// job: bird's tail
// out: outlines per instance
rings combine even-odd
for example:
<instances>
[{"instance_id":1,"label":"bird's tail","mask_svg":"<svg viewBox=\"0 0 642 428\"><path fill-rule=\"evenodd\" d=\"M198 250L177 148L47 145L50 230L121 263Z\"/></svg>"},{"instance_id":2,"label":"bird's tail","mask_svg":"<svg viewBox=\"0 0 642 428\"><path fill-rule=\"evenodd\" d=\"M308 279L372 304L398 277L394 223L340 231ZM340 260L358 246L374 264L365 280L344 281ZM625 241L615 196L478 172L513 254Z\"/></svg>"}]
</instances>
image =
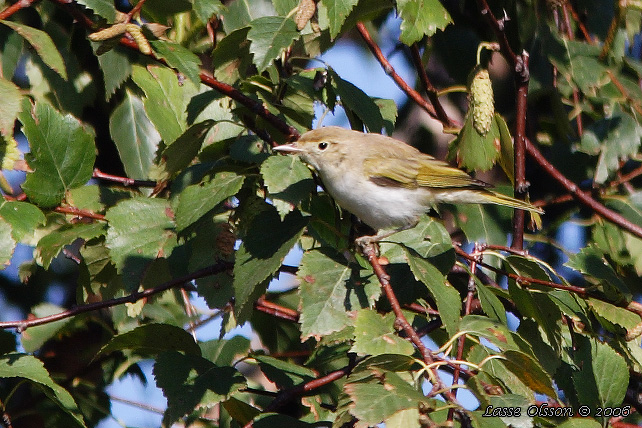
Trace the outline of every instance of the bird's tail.
<instances>
[{"instance_id":1,"label":"bird's tail","mask_svg":"<svg viewBox=\"0 0 642 428\"><path fill-rule=\"evenodd\" d=\"M487 203L496 204L529 211L535 213L542 214L545 212L540 208L535 206L527 202L510 197L502 194L487 190L488 193L485 198Z\"/></svg>"}]
</instances>

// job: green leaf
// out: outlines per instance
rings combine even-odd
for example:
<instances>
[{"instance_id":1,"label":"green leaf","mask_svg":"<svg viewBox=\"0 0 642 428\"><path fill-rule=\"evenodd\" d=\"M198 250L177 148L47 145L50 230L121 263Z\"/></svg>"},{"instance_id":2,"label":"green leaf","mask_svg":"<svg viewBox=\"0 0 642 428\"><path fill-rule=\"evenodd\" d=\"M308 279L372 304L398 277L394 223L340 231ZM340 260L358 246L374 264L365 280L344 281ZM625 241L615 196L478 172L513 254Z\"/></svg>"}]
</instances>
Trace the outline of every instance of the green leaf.
<instances>
[{"instance_id":1,"label":"green leaf","mask_svg":"<svg viewBox=\"0 0 642 428\"><path fill-rule=\"evenodd\" d=\"M328 248L321 250L313 250L305 253L296 276L300 281L299 291L301 298L301 339L304 341L310 337L320 338L334 332L339 331L354 323L348 312L349 311L371 306L377 297L380 289L377 282L364 278L363 284L359 278L355 281L350 281L352 269L338 254L333 254Z\"/></svg>"},{"instance_id":2,"label":"green leaf","mask_svg":"<svg viewBox=\"0 0 642 428\"><path fill-rule=\"evenodd\" d=\"M220 0L193 0L193 9L197 16L203 23L207 23L213 15L217 15L224 11L225 7Z\"/></svg>"},{"instance_id":3,"label":"green leaf","mask_svg":"<svg viewBox=\"0 0 642 428\"><path fill-rule=\"evenodd\" d=\"M506 309L499 299L491 289L491 287L483 284L476 275L474 278L478 296L484 313L492 320L507 325Z\"/></svg>"},{"instance_id":4,"label":"green leaf","mask_svg":"<svg viewBox=\"0 0 642 428\"><path fill-rule=\"evenodd\" d=\"M150 40L150 43L158 57L164 59L170 67L174 68L184 75L197 87L200 83L200 70L201 62L198 56L186 48L176 43L165 40Z\"/></svg>"},{"instance_id":5,"label":"green leaf","mask_svg":"<svg viewBox=\"0 0 642 428\"><path fill-rule=\"evenodd\" d=\"M212 64L214 71L214 76L219 80L225 83L232 84L242 78L246 77L246 73L249 67L252 63L252 57L249 49L250 43L248 36L249 27L243 27L233 31L217 43L216 47L212 53ZM241 3L242 2L238 1L233 4Z\"/></svg>"},{"instance_id":6,"label":"green leaf","mask_svg":"<svg viewBox=\"0 0 642 428\"><path fill-rule=\"evenodd\" d=\"M507 326L494 322L486 317L475 315L466 315L461 320L459 326L459 331L467 333L476 336L485 338L498 347L504 350L524 351L519 346L523 343L516 334L510 331Z\"/></svg>"},{"instance_id":7,"label":"green leaf","mask_svg":"<svg viewBox=\"0 0 642 428\"><path fill-rule=\"evenodd\" d=\"M167 143L175 141L186 129L186 116L185 87L181 86L175 72L165 67L152 67L151 69L136 65L133 67L132 80L145 92L144 106L148 116L160 134L162 139Z\"/></svg>"},{"instance_id":8,"label":"green leaf","mask_svg":"<svg viewBox=\"0 0 642 428\"><path fill-rule=\"evenodd\" d=\"M11 28L28 42L35 50L45 64L57 73L64 79L68 79L64 61L59 51L48 34L40 30L18 23L4 20L0 20L1 23Z\"/></svg>"},{"instance_id":9,"label":"green leaf","mask_svg":"<svg viewBox=\"0 0 642 428\"><path fill-rule=\"evenodd\" d=\"M247 234L237 252L234 267L235 314L239 323L243 322L248 319L253 307L254 299L264 292L263 285L267 287L264 281L277 271L286 255L296 244L303 233L308 221L300 212L294 211L289 214L281 221L275 210L265 210L254 217Z\"/></svg>"},{"instance_id":10,"label":"green leaf","mask_svg":"<svg viewBox=\"0 0 642 428\"><path fill-rule=\"evenodd\" d=\"M595 182L602 184L620 169L620 162L637 153L640 147L642 135L642 128L634 118L628 114L622 113L618 107L612 116L599 120L587 127L582 135L580 143L580 150L590 154L600 154L595 174Z\"/></svg>"},{"instance_id":11,"label":"green leaf","mask_svg":"<svg viewBox=\"0 0 642 428\"><path fill-rule=\"evenodd\" d=\"M428 401L421 392L410 385L397 374L392 372L383 372L380 376L381 382L369 382L347 383L344 388L352 400L350 413L362 423L369 426L377 425L400 410L417 408L419 404Z\"/></svg>"},{"instance_id":12,"label":"green leaf","mask_svg":"<svg viewBox=\"0 0 642 428\"><path fill-rule=\"evenodd\" d=\"M631 291L614 270L608 263L604 254L594 245L589 245L577 253L570 256L568 261L565 266L572 268L599 281L599 289L611 300L616 303L624 299L629 302L632 297Z\"/></svg>"},{"instance_id":13,"label":"green leaf","mask_svg":"<svg viewBox=\"0 0 642 428\"><path fill-rule=\"evenodd\" d=\"M33 204L17 201L4 201L0 206L0 217L11 225L12 232L12 236L16 241L20 241L25 238L33 235L35 229L39 226L45 224L45 217L41 210Z\"/></svg>"},{"instance_id":14,"label":"green leaf","mask_svg":"<svg viewBox=\"0 0 642 428\"><path fill-rule=\"evenodd\" d=\"M261 166L261 172L264 182L267 187L269 195L282 218L304 200L308 197L315 187L311 172L300 160L297 156L270 156Z\"/></svg>"},{"instance_id":15,"label":"green leaf","mask_svg":"<svg viewBox=\"0 0 642 428\"><path fill-rule=\"evenodd\" d=\"M323 3L327 9L327 13L330 25L329 24L331 38L334 39L340 32L342 26L347 17L358 2L358 0L324 0Z\"/></svg>"},{"instance_id":16,"label":"green leaf","mask_svg":"<svg viewBox=\"0 0 642 428\"><path fill-rule=\"evenodd\" d=\"M29 355L18 353L9 353L0 357L0 378L20 378L29 380L42 389L46 396L59 406L64 411L71 416L78 426L85 427L85 425L77 405L68 391L53 381L41 361L34 357Z\"/></svg>"},{"instance_id":17,"label":"green leaf","mask_svg":"<svg viewBox=\"0 0 642 428\"><path fill-rule=\"evenodd\" d=\"M384 125L384 121L379 107L372 98L371 98L355 85L339 77L332 69L328 69L328 74L331 79L333 87L339 96L344 107L354 113L366 126L370 132L380 133Z\"/></svg>"},{"instance_id":18,"label":"green leaf","mask_svg":"<svg viewBox=\"0 0 642 428\"><path fill-rule=\"evenodd\" d=\"M219 204L237 193L241 188L245 177L238 175L232 172L219 172L212 177L205 180L200 183L188 186L181 192L178 198L178 203L176 207L176 220L178 232L183 230L198 220L213 209Z\"/></svg>"},{"instance_id":19,"label":"green leaf","mask_svg":"<svg viewBox=\"0 0 642 428\"><path fill-rule=\"evenodd\" d=\"M229 366L241 357L247 355L250 349L250 341L248 338L241 336L234 336L227 340L216 339L198 343L201 349L202 356L220 366Z\"/></svg>"},{"instance_id":20,"label":"green leaf","mask_svg":"<svg viewBox=\"0 0 642 428\"><path fill-rule=\"evenodd\" d=\"M311 423L283 414L278 414L266 412L258 415L254 420L252 424L253 428L273 428L277 427L298 428L320 428L324 422Z\"/></svg>"},{"instance_id":21,"label":"green leaf","mask_svg":"<svg viewBox=\"0 0 642 428\"><path fill-rule=\"evenodd\" d=\"M236 30L249 25L251 21L260 17L277 15L271 0L238 0L228 4L227 9L222 15L222 19L225 31L229 34Z\"/></svg>"},{"instance_id":22,"label":"green leaf","mask_svg":"<svg viewBox=\"0 0 642 428\"><path fill-rule=\"evenodd\" d=\"M16 244L16 242L12 235L12 228L10 224L2 219L0 219L0 270L4 269L10 264Z\"/></svg>"},{"instance_id":23,"label":"green leaf","mask_svg":"<svg viewBox=\"0 0 642 428\"><path fill-rule=\"evenodd\" d=\"M507 239L506 227L510 216L510 209L493 205L471 204L460 204L453 207L455 214L455 219L457 224L464 232L468 240L472 242L486 242L500 245L506 243ZM506 221L502 221L505 217ZM500 218L499 214L503 215Z\"/></svg>"},{"instance_id":24,"label":"green leaf","mask_svg":"<svg viewBox=\"0 0 642 428\"><path fill-rule=\"evenodd\" d=\"M106 244L109 249L113 261L119 272L123 273L123 279L129 291L137 289L142 279L142 274L151 261L170 253L172 248L176 245L176 237L173 231L174 224L168 201L160 199L153 199L141 197L123 200L107 211L106 218L109 223L109 228L107 233Z\"/></svg>"},{"instance_id":25,"label":"green leaf","mask_svg":"<svg viewBox=\"0 0 642 428\"><path fill-rule=\"evenodd\" d=\"M504 359L501 360L504 365L527 386L534 391L552 398L557 398L557 394L553 386L553 383L551 378L537 361L532 357L522 352L510 350L506 350L503 354Z\"/></svg>"},{"instance_id":26,"label":"green leaf","mask_svg":"<svg viewBox=\"0 0 642 428\"><path fill-rule=\"evenodd\" d=\"M16 119L22 108L22 95L19 88L10 81L0 78L0 99L2 99L2 103L0 103L0 134L4 136L13 136L14 124Z\"/></svg>"},{"instance_id":27,"label":"green leaf","mask_svg":"<svg viewBox=\"0 0 642 428\"><path fill-rule=\"evenodd\" d=\"M118 151L128 177L136 179L147 179L154 159L154 154L161 138L158 132L146 114L143 105L143 101L127 89L124 98L120 105L115 108L110 118L110 132Z\"/></svg>"},{"instance_id":28,"label":"green leaf","mask_svg":"<svg viewBox=\"0 0 642 428\"><path fill-rule=\"evenodd\" d=\"M113 2L108 0L79 0L78 3L83 5L88 8L92 10L97 14L104 18L111 23L115 21L116 17L116 9Z\"/></svg>"},{"instance_id":29,"label":"green leaf","mask_svg":"<svg viewBox=\"0 0 642 428\"><path fill-rule=\"evenodd\" d=\"M402 19L400 40L407 45L411 45L416 42L420 41L424 36L431 36L438 30L443 30L446 26L452 22L450 15L438 0L397 0L397 9L399 14Z\"/></svg>"},{"instance_id":30,"label":"green leaf","mask_svg":"<svg viewBox=\"0 0 642 428\"><path fill-rule=\"evenodd\" d=\"M290 17L266 16L253 20L250 24L250 29L248 33L247 38L251 41L250 52L254 54L253 62L257 67L259 72L264 71L271 63L275 59L279 57L284 50L290 46L293 42L299 38L300 34L297 30L295 22Z\"/></svg>"},{"instance_id":31,"label":"green leaf","mask_svg":"<svg viewBox=\"0 0 642 428\"><path fill-rule=\"evenodd\" d=\"M211 407L230 397L233 393L246 386L246 380L238 371L231 367L218 367L211 362L197 355L188 354L184 355L175 351L169 351L157 356L153 371L157 386L162 389L168 403L163 420L163 426L171 426L173 422L197 409Z\"/></svg>"},{"instance_id":32,"label":"green leaf","mask_svg":"<svg viewBox=\"0 0 642 428\"><path fill-rule=\"evenodd\" d=\"M108 101L111 97L131 75L132 71L132 65L131 52L124 51L125 48L117 47L97 56L98 61L103 75L106 99ZM97 43L91 43L95 50L102 44Z\"/></svg>"},{"instance_id":33,"label":"green leaf","mask_svg":"<svg viewBox=\"0 0 642 428\"><path fill-rule=\"evenodd\" d=\"M572 373L572 378L580 403L589 406L594 409L596 407L612 407L622 405L629 381L629 373L625 359L612 348L606 344L600 342L596 339L587 338L582 335L576 343L577 350L573 354L578 369Z\"/></svg>"},{"instance_id":34,"label":"green leaf","mask_svg":"<svg viewBox=\"0 0 642 428\"><path fill-rule=\"evenodd\" d=\"M427 260L420 257L413 250L405 249L405 252L408 264L416 279L425 284L436 303L443 324L450 337L456 334L462 306L462 299L457 290L451 285L447 281L443 274L433 265Z\"/></svg>"},{"instance_id":35,"label":"green leaf","mask_svg":"<svg viewBox=\"0 0 642 428\"><path fill-rule=\"evenodd\" d=\"M66 192L73 188L84 185L92 176L93 167L95 159L94 135L71 115L63 115L48 104L39 101L33 111L26 104L19 118L23 125L23 131L30 143L31 153L24 155L33 172L28 174L22 188L30 199L37 204L46 207L55 206L61 202Z\"/></svg>"},{"instance_id":36,"label":"green leaf","mask_svg":"<svg viewBox=\"0 0 642 428\"><path fill-rule=\"evenodd\" d=\"M25 351L31 353L41 349L44 344L53 337L66 325L73 320L73 316L56 321L29 328L22 332L21 337L21 343ZM64 312L65 308L49 303L41 303L31 308L31 313L33 317L40 318Z\"/></svg>"},{"instance_id":37,"label":"green leaf","mask_svg":"<svg viewBox=\"0 0 642 428\"><path fill-rule=\"evenodd\" d=\"M202 146L208 132L214 124L214 120L207 120L191 126L180 136L162 151L160 167L163 172L159 174L165 179L170 178L176 173L182 170L190 165L198 153Z\"/></svg>"},{"instance_id":38,"label":"green leaf","mask_svg":"<svg viewBox=\"0 0 642 428\"><path fill-rule=\"evenodd\" d=\"M87 240L104 234L107 226L103 223L79 223L67 225L44 236L39 240L36 249L40 262L45 269L48 269L51 263L64 247L71 244L80 238Z\"/></svg>"},{"instance_id":39,"label":"green leaf","mask_svg":"<svg viewBox=\"0 0 642 428\"><path fill-rule=\"evenodd\" d=\"M640 322L640 316L630 311L595 298L589 298L587 301L588 305L596 317L601 320L601 324L609 331L617 332L621 334L625 334L626 330L630 330L636 327ZM619 326L619 328L614 328L608 324Z\"/></svg>"},{"instance_id":40,"label":"green leaf","mask_svg":"<svg viewBox=\"0 0 642 428\"><path fill-rule=\"evenodd\" d=\"M464 125L457 136L449 146L449 160L456 161L459 167L469 170L485 171L490 169L500 157L502 133L500 131L500 125L501 117L496 113L487 134L483 136L479 134L473 125L473 116L470 109L466 116Z\"/></svg>"},{"instance_id":41,"label":"green leaf","mask_svg":"<svg viewBox=\"0 0 642 428\"><path fill-rule=\"evenodd\" d=\"M105 345L102 348L96 357L104 356L116 351L120 351L130 349L136 353L146 357L156 355L166 351L179 351L196 356L200 356L201 352L200 348L191 335L181 328L167 324L155 324L153 323L140 326L130 331L115 336Z\"/></svg>"},{"instance_id":42,"label":"green leaf","mask_svg":"<svg viewBox=\"0 0 642 428\"><path fill-rule=\"evenodd\" d=\"M360 355L372 355L391 354L412 355L415 349L409 341L400 337L396 334L394 326L395 320L395 316L392 312L383 317L371 309L362 309L357 312L354 334L355 340L350 352L354 352Z\"/></svg>"},{"instance_id":43,"label":"green leaf","mask_svg":"<svg viewBox=\"0 0 642 428\"><path fill-rule=\"evenodd\" d=\"M262 355L255 355L254 357L258 363L261 370L266 377L280 388L290 388L308 381L315 379L317 375L315 371L299 365L278 359L270 356Z\"/></svg>"}]
</instances>

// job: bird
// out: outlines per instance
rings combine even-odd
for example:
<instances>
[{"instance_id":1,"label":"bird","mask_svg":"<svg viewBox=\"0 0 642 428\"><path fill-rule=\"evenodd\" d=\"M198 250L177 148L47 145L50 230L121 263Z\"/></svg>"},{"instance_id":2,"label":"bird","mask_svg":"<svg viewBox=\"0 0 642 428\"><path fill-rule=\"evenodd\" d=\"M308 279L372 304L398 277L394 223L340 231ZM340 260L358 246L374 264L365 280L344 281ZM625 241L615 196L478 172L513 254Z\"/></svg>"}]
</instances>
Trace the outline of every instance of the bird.
<instances>
[{"instance_id":1,"label":"bird","mask_svg":"<svg viewBox=\"0 0 642 428\"><path fill-rule=\"evenodd\" d=\"M377 235L360 239L359 245L375 242L391 234L383 231L390 230L399 231L416 226L420 216L441 203L468 203L501 205L542 214L543 210L523 201L490 190L491 185L472 177L464 171L424 153L402 141L376 133L365 133L334 126L313 129L305 133L295 142L274 147L277 152L297 155L316 172L327 191L339 206L355 215L362 221L377 231Z\"/></svg>"}]
</instances>

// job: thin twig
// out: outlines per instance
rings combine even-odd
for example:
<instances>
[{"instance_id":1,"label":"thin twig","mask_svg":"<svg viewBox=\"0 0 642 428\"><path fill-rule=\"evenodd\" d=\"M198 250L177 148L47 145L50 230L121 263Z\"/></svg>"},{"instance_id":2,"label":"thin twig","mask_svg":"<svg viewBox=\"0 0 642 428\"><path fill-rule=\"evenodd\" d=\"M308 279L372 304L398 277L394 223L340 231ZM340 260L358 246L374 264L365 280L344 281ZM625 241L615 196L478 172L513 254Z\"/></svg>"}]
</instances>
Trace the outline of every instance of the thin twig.
<instances>
[{"instance_id":1,"label":"thin twig","mask_svg":"<svg viewBox=\"0 0 642 428\"><path fill-rule=\"evenodd\" d=\"M75 207L69 206L59 206L54 208L54 211L60 213L73 215L79 217L89 218L98 220L105 221L105 216L94 212L89 210L80 209Z\"/></svg>"},{"instance_id":2,"label":"thin twig","mask_svg":"<svg viewBox=\"0 0 642 428\"><path fill-rule=\"evenodd\" d=\"M77 306L65 311L47 316L38 318L33 318L17 321L0 322L0 329L8 329L15 328L20 333L31 327L37 326L57 321L75 316L80 314L120 305L127 303L134 303L139 300L147 298L154 295L176 287L181 287L195 279L213 275L230 269L230 262L220 261L218 263L178 278L166 282L156 287L151 288L122 297Z\"/></svg>"},{"instance_id":3,"label":"thin twig","mask_svg":"<svg viewBox=\"0 0 642 428\"><path fill-rule=\"evenodd\" d=\"M152 180L139 180L126 177L118 176L102 172L102 171L97 168L94 168L92 178L118 183L124 186L133 187L155 187L158 183Z\"/></svg>"},{"instance_id":4,"label":"thin twig","mask_svg":"<svg viewBox=\"0 0 642 428\"><path fill-rule=\"evenodd\" d=\"M642 239L642 226L634 223L628 220L621 215L611 210L591 197L588 193L581 190L577 185L567 178L548 161L530 141L526 140L526 151L547 173L557 181L575 198L590 208L600 216L638 237Z\"/></svg>"},{"instance_id":5,"label":"thin twig","mask_svg":"<svg viewBox=\"0 0 642 428\"><path fill-rule=\"evenodd\" d=\"M445 127L451 127L456 126L452 120L447 114L438 98L438 92L431 82L427 75L427 74L422 62L421 57L417 43L415 43L410 47L412 60L419 77L419 78L429 99L434 107L437 117Z\"/></svg>"},{"instance_id":6,"label":"thin twig","mask_svg":"<svg viewBox=\"0 0 642 428\"><path fill-rule=\"evenodd\" d=\"M357 25L357 29L361 35L363 40L384 69L385 73L390 76L403 92L417 104L421 107L433 118L439 119L434 107L429 103L414 89L407 84L396 72L379 47L373 39L363 23L359 22Z\"/></svg>"},{"instance_id":7,"label":"thin twig","mask_svg":"<svg viewBox=\"0 0 642 428\"><path fill-rule=\"evenodd\" d=\"M18 0L17 2L7 7L0 12L0 20L4 20L8 18L20 10L29 7L33 4L39 0Z\"/></svg>"}]
</instances>

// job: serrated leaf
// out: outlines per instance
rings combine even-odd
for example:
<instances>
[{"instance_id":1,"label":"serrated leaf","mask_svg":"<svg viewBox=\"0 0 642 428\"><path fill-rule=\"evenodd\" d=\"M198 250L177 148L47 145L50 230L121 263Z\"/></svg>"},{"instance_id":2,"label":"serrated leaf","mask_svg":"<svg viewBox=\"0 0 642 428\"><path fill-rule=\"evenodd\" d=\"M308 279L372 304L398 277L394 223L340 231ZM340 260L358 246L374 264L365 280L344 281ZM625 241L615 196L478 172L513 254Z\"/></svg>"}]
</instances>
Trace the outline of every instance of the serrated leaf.
<instances>
[{"instance_id":1,"label":"serrated leaf","mask_svg":"<svg viewBox=\"0 0 642 428\"><path fill-rule=\"evenodd\" d=\"M92 10L97 14L106 19L110 23L115 21L116 17L116 9L113 2L109 0L79 0L78 3L83 5Z\"/></svg>"},{"instance_id":2,"label":"serrated leaf","mask_svg":"<svg viewBox=\"0 0 642 428\"><path fill-rule=\"evenodd\" d=\"M424 36L431 36L439 30L443 30L452 20L448 12L438 0L397 0L397 9L399 14L402 19L400 40L407 45L411 45L416 42L420 41Z\"/></svg>"},{"instance_id":3,"label":"serrated leaf","mask_svg":"<svg viewBox=\"0 0 642 428\"><path fill-rule=\"evenodd\" d=\"M326 249L309 251L304 254L297 276L300 281L299 291L301 298L301 314L300 318L301 326L301 339L304 341L310 337L318 338L341 330L348 326L353 324L353 320L349 317L348 312L362 307L360 302L366 302L371 301L375 295L373 288L378 289L378 283L355 284L350 280L352 268L339 256Z\"/></svg>"},{"instance_id":4,"label":"serrated leaf","mask_svg":"<svg viewBox=\"0 0 642 428\"><path fill-rule=\"evenodd\" d=\"M220 339L216 339L198 343L201 349L202 356L220 366L227 366L231 365L241 356L247 355L250 349L250 341L248 338L241 336L234 336L226 340Z\"/></svg>"},{"instance_id":5,"label":"serrated leaf","mask_svg":"<svg viewBox=\"0 0 642 428\"><path fill-rule=\"evenodd\" d=\"M106 97L107 102L111 97L122 85L130 76L132 72L132 60L130 57L130 52L126 52L122 48L117 47L97 56L103 76ZM92 43L92 47L96 49L101 45L97 43Z\"/></svg>"},{"instance_id":6,"label":"serrated leaf","mask_svg":"<svg viewBox=\"0 0 642 428\"><path fill-rule=\"evenodd\" d=\"M49 233L41 238L38 242L36 249L38 255L43 268L48 269L51 263L64 247L71 244L80 238L87 240L105 234L106 225L103 223L97 223L88 224L82 223L71 224Z\"/></svg>"},{"instance_id":7,"label":"serrated leaf","mask_svg":"<svg viewBox=\"0 0 642 428\"><path fill-rule=\"evenodd\" d=\"M59 51L48 34L43 31L18 23L4 20L0 20L0 22L12 29L26 40L35 50L44 63L53 70L60 75L63 79L67 80L67 73L64 61Z\"/></svg>"},{"instance_id":8,"label":"serrated leaf","mask_svg":"<svg viewBox=\"0 0 642 428\"><path fill-rule=\"evenodd\" d=\"M396 334L394 326L395 320L395 316L392 312L383 317L371 309L363 309L358 311L356 316L354 334L355 340L350 352L354 352L360 355L372 355L391 354L412 355L415 349L409 341L400 337Z\"/></svg>"},{"instance_id":9,"label":"serrated leaf","mask_svg":"<svg viewBox=\"0 0 642 428\"><path fill-rule=\"evenodd\" d=\"M245 177L231 172L220 172L200 183L188 186L181 192L178 198L178 203L176 207L176 219L178 231L182 231L213 209L219 204L235 194L241 189Z\"/></svg>"},{"instance_id":10,"label":"serrated leaf","mask_svg":"<svg viewBox=\"0 0 642 428\"><path fill-rule=\"evenodd\" d=\"M475 315L467 315L461 319L459 326L459 332L466 332L472 335L486 338L498 347L504 350L524 351L520 348L518 341L518 336L509 330L507 326L492 321L486 317Z\"/></svg>"},{"instance_id":11,"label":"serrated leaf","mask_svg":"<svg viewBox=\"0 0 642 428\"><path fill-rule=\"evenodd\" d=\"M4 136L13 136L14 124L16 119L22 108L22 95L18 87L11 82L0 78L0 98L2 101L0 104L0 133Z\"/></svg>"},{"instance_id":12,"label":"serrated leaf","mask_svg":"<svg viewBox=\"0 0 642 428\"><path fill-rule=\"evenodd\" d=\"M83 420L77 405L72 397L67 390L53 381L44 366L43 362L32 356L19 353L9 353L0 357L0 378L23 378L35 383L39 387L41 388L48 398L55 402L60 408L71 416L78 426L85 427Z\"/></svg>"},{"instance_id":13,"label":"serrated leaf","mask_svg":"<svg viewBox=\"0 0 642 428\"><path fill-rule=\"evenodd\" d=\"M20 241L24 238L32 234L37 227L45 223L45 216L39 208L32 204L26 202L14 201L4 201L0 206L0 217L10 224L12 229L12 236L16 241Z\"/></svg>"},{"instance_id":14,"label":"serrated leaf","mask_svg":"<svg viewBox=\"0 0 642 428\"><path fill-rule=\"evenodd\" d=\"M447 282L443 274L433 265L427 260L421 257L411 250L405 248L405 252L408 264L416 279L422 282L427 288L436 303L440 314L440 318L450 337L456 334L459 321L462 304L462 299L457 290Z\"/></svg>"},{"instance_id":15,"label":"serrated leaf","mask_svg":"<svg viewBox=\"0 0 642 428\"><path fill-rule=\"evenodd\" d=\"M165 60L169 66L175 68L181 73L185 75L197 87L200 83L200 68L201 62L197 55L186 48L176 43L165 40L149 40L157 56Z\"/></svg>"},{"instance_id":16,"label":"serrated leaf","mask_svg":"<svg viewBox=\"0 0 642 428\"><path fill-rule=\"evenodd\" d=\"M176 244L176 237L173 231L174 224L168 201L160 199L138 197L122 201L107 211L106 215L109 225L106 240L113 261L119 272L123 273L123 279L129 291L137 289L141 282L144 270L152 260L167 255Z\"/></svg>"},{"instance_id":17,"label":"serrated leaf","mask_svg":"<svg viewBox=\"0 0 642 428\"><path fill-rule=\"evenodd\" d=\"M79 121L69 114L63 115L48 104L40 102L35 105L34 111L26 104L19 118L23 125L23 131L30 143L31 153L24 156L33 172L28 174L22 188L31 200L37 204L46 207L57 205L61 201L68 190L84 185L92 176L93 167L96 156L94 142L94 135L86 129Z\"/></svg>"},{"instance_id":18,"label":"serrated leaf","mask_svg":"<svg viewBox=\"0 0 642 428\"><path fill-rule=\"evenodd\" d=\"M173 422L199 408L211 407L230 397L233 393L246 386L246 380L238 371L231 367L218 367L211 362L197 355L184 355L174 351L169 351L157 356L153 371L157 386L162 389L168 403L163 420L164 426L171 426Z\"/></svg>"},{"instance_id":19,"label":"serrated leaf","mask_svg":"<svg viewBox=\"0 0 642 428\"><path fill-rule=\"evenodd\" d=\"M168 351L180 351L184 353L199 356L201 355L200 348L191 335L181 328L167 324L155 324L153 323L140 326L132 330L115 336L105 345L100 350L96 357L104 356L115 351L120 351L128 349L132 350L136 353L146 357L156 355Z\"/></svg>"},{"instance_id":20,"label":"serrated leaf","mask_svg":"<svg viewBox=\"0 0 642 428\"><path fill-rule=\"evenodd\" d=\"M454 207L456 223L464 232L468 240L472 242L483 242L497 244L501 245L507 242L507 233L502 222L503 218L496 215L505 213L506 222L510 217L510 210L503 207L490 205L474 204L460 204Z\"/></svg>"},{"instance_id":21,"label":"serrated leaf","mask_svg":"<svg viewBox=\"0 0 642 428\"><path fill-rule=\"evenodd\" d=\"M315 187L311 172L300 160L297 156L270 156L261 166L261 173L271 199L284 202L281 204L274 204L282 218L296 206L308 197Z\"/></svg>"},{"instance_id":22,"label":"serrated leaf","mask_svg":"<svg viewBox=\"0 0 642 428\"><path fill-rule=\"evenodd\" d=\"M299 38L300 34L297 30L295 22L289 17L266 16L253 20L250 24L250 29L248 33L247 38L251 41L250 52L254 54L253 62L257 67L260 73L269 66L273 60L279 57L283 51Z\"/></svg>"},{"instance_id":23,"label":"serrated leaf","mask_svg":"<svg viewBox=\"0 0 642 428\"><path fill-rule=\"evenodd\" d=\"M621 112L618 107L611 117L601 119L587 127L582 135L579 149L590 154L600 154L595 173L595 181L600 184L604 183L612 174L620 168L620 162L637 153L640 147L642 135L642 128L634 118L628 114Z\"/></svg>"},{"instance_id":24,"label":"serrated leaf","mask_svg":"<svg viewBox=\"0 0 642 428\"><path fill-rule=\"evenodd\" d=\"M220 0L193 0L193 9L197 16L203 23L207 23L213 15L217 15L224 11L225 7Z\"/></svg>"},{"instance_id":25,"label":"serrated leaf","mask_svg":"<svg viewBox=\"0 0 642 428\"><path fill-rule=\"evenodd\" d=\"M348 383L343 387L352 400L353 404L350 409L350 413L354 416L361 422L370 426L376 425L395 413L404 409L416 409L421 402L426 402L427 400L422 393L415 389L397 374L392 372L385 372L379 377L383 378L381 383L370 382Z\"/></svg>"},{"instance_id":26,"label":"serrated leaf","mask_svg":"<svg viewBox=\"0 0 642 428\"><path fill-rule=\"evenodd\" d=\"M478 296L484 313L491 319L506 325L507 321L506 310L497 296L491 291L490 286L487 286L482 283L477 276L474 276Z\"/></svg>"},{"instance_id":27,"label":"serrated leaf","mask_svg":"<svg viewBox=\"0 0 642 428\"><path fill-rule=\"evenodd\" d=\"M136 179L147 179L154 159L154 154L161 138L158 132L146 114L142 100L127 89L122 103L114 109L110 118L110 134L116 145L128 177Z\"/></svg>"},{"instance_id":28,"label":"serrated leaf","mask_svg":"<svg viewBox=\"0 0 642 428\"><path fill-rule=\"evenodd\" d=\"M582 337L576 345L578 349L573 353L576 366L583 368L573 372L572 377L575 385L578 398L581 403L593 407L611 407L621 405L626 392L629 380L629 373L625 359L611 347L594 339Z\"/></svg>"},{"instance_id":29,"label":"serrated leaf","mask_svg":"<svg viewBox=\"0 0 642 428\"><path fill-rule=\"evenodd\" d=\"M165 67L156 67L146 68L137 65L133 67L132 80L145 92L144 106L148 116L160 134L162 139L167 143L175 141L186 129L186 104L184 97L186 90L180 85L175 72Z\"/></svg>"},{"instance_id":30,"label":"serrated leaf","mask_svg":"<svg viewBox=\"0 0 642 428\"><path fill-rule=\"evenodd\" d=\"M632 298L631 291L605 259L605 255L594 245L589 245L581 250L577 253L570 256L568 261L565 265L582 273L582 274L590 276L598 280L602 291L613 301L616 302L623 298L628 301Z\"/></svg>"},{"instance_id":31,"label":"serrated leaf","mask_svg":"<svg viewBox=\"0 0 642 428\"><path fill-rule=\"evenodd\" d=\"M347 17L358 2L358 0L324 0L323 3L327 9L327 16L329 20L330 35L333 40L340 32L341 28Z\"/></svg>"},{"instance_id":32,"label":"serrated leaf","mask_svg":"<svg viewBox=\"0 0 642 428\"><path fill-rule=\"evenodd\" d=\"M294 211L289 214L281 221L275 210L265 210L254 217L247 234L236 254L234 269L235 312L238 322L242 323L249 318L254 303L252 299L263 293L268 285L264 283L281 265L285 257L298 241L304 231L308 218L303 217L300 212Z\"/></svg>"},{"instance_id":33,"label":"serrated leaf","mask_svg":"<svg viewBox=\"0 0 642 428\"><path fill-rule=\"evenodd\" d=\"M614 329L608 325L604 325L604 320L615 325L620 327L619 333L625 333L621 330L629 330L635 328L640 322L640 317L634 313L623 308L611 304L595 298L590 298L586 301L592 310L595 316L602 319L601 324L609 330L613 331Z\"/></svg>"}]
</instances>

